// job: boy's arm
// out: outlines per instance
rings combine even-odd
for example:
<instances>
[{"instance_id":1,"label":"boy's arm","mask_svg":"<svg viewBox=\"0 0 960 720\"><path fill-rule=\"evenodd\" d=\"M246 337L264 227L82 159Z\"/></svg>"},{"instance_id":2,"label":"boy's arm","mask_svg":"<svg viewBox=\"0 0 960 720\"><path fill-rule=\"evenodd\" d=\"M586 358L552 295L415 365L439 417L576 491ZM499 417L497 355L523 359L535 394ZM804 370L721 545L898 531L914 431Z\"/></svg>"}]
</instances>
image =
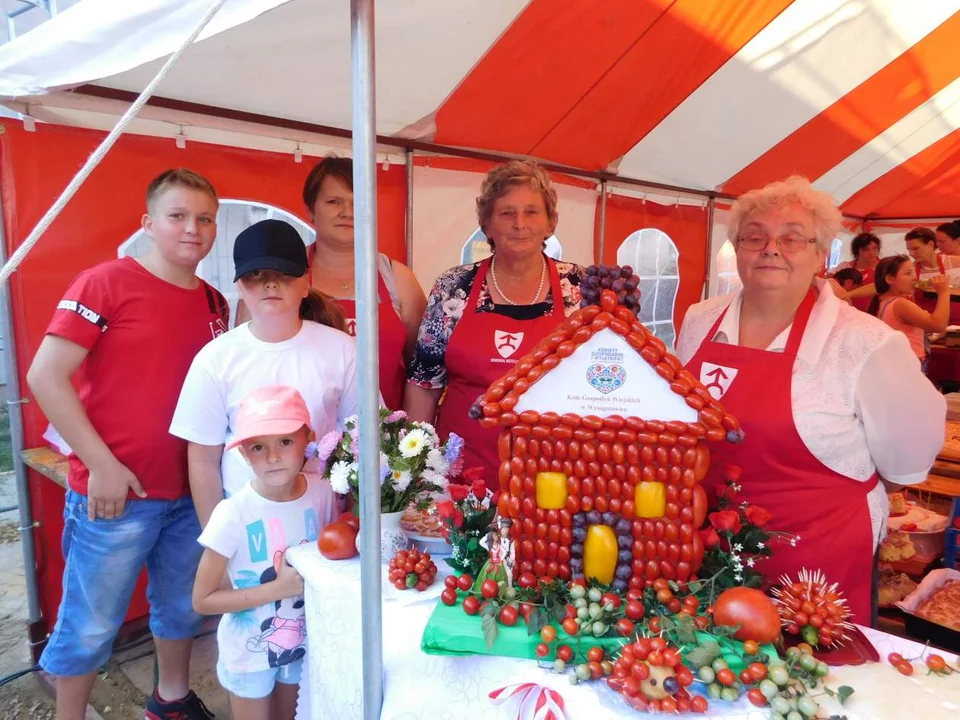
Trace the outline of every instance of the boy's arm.
<instances>
[{"instance_id":1,"label":"boy's arm","mask_svg":"<svg viewBox=\"0 0 960 720\"><path fill-rule=\"evenodd\" d=\"M196 612L205 615L213 615L240 612L272 603L284 598L300 596L303 591L303 581L295 569L282 561L276 580L249 588L221 588L221 582L227 570L228 559L208 547L203 554L196 574L193 592L193 605Z\"/></svg>"},{"instance_id":2,"label":"boy's arm","mask_svg":"<svg viewBox=\"0 0 960 720\"><path fill-rule=\"evenodd\" d=\"M122 512L130 488L141 498L147 496L135 475L116 459L89 420L72 383L71 378L88 354L88 350L82 346L59 336L48 334L43 340L27 373L27 382L41 409L89 471L88 492L88 517L92 520L99 516L109 520Z\"/></svg>"},{"instance_id":3,"label":"boy's arm","mask_svg":"<svg viewBox=\"0 0 960 720\"><path fill-rule=\"evenodd\" d=\"M215 507L224 498L221 464L224 445L212 446L188 442L188 470L190 487L193 501L201 527L205 528Z\"/></svg>"}]
</instances>

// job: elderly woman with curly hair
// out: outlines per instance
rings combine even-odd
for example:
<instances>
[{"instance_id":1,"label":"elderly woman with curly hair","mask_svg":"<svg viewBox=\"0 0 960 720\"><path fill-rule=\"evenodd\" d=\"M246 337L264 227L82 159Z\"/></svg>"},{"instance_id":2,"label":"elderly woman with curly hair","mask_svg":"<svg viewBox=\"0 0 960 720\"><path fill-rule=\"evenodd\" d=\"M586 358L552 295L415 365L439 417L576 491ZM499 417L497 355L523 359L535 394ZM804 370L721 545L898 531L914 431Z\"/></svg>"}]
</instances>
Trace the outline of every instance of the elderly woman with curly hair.
<instances>
[{"instance_id":1,"label":"elderly woman with curly hair","mask_svg":"<svg viewBox=\"0 0 960 720\"><path fill-rule=\"evenodd\" d=\"M797 541L772 547L774 557L760 561L757 567L773 580L784 572L794 576L802 568L820 568L845 591L855 622L871 622L871 575L875 550L885 530L888 502L878 476L896 485L923 482L943 442L945 401L924 376L904 335L837 299L829 283L815 276L841 225L841 215L830 197L813 189L807 180L795 177L746 193L733 204L728 233L735 248L742 289L690 307L677 342L680 359L741 422L746 433L743 443L712 449L712 469L705 481L708 490L717 487L727 465L740 466L740 499L759 505L772 512L771 527L794 534Z\"/></svg>"},{"instance_id":2,"label":"elderly woman with curly hair","mask_svg":"<svg viewBox=\"0 0 960 720\"><path fill-rule=\"evenodd\" d=\"M482 262L455 267L439 276L429 296L408 376L404 407L412 419L436 423L442 439L453 431L465 439L465 466L483 466L488 480L497 477L497 430L484 429L467 414L479 395L580 305L579 283L584 269L575 264L554 261L543 253L544 244L558 226L557 196L547 172L533 161L512 161L492 169L483 182L477 204L478 222L494 254Z\"/></svg>"}]
</instances>

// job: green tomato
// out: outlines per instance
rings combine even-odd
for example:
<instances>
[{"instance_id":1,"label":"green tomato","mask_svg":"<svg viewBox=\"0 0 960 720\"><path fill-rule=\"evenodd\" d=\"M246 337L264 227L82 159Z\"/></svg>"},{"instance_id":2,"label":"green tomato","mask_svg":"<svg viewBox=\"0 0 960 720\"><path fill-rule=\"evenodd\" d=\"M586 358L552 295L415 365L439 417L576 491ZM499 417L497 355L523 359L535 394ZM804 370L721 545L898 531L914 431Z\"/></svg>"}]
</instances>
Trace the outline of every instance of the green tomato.
<instances>
[{"instance_id":1,"label":"green tomato","mask_svg":"<svg viewBox=\"0 0 960 720\"><path fill-rule=\"evenodd\" d=\"M613 603L612 602L608 602L603 606L603 610L608 613L612 613L615 609L615 607Z\"/></svg>"},{"instance_id":2,"label":"green tomato","mask_svg":"<svg viewBox=\"0 0 960 720\"><path fill-rule=\"evenodd\" d=\"M596 602L592 602L589 606L588 610L590 618L594 619L599 618L603 611L600 605Z\"/></svg>"},{"instance_id":3,"label":"green tomato","mask_svg":"<svg viewBox=\"0 0 960 720\"><path fill-rule=\"evenodd\" d=\"M759 687L760 691L767 700L771 700L779 694L779 688L777 684L768 678L766 678L760 682Z\"/></svg>"},{"instance_id":4,"label":"green tomato","mask_svg":"<svg viewBox=\"0 0 960 720\"><path fill-rule=\"evenodd\" d=\"M830 670L828 665L822 661L818 663L815 671L817 676L821 678L829 674Z\"/></svg>"},{"instance_id":5,"label":"green tomato","mask_svg":"<svg viewBox=\"0 0 960 720\"><path fill-rule=\"evenodd\" d=\"M595 637L601 637L606 633L608 628L606 624L600 621L598 621L593 623L592 628L592 632Z\"/></svg>"},{"instance_id":6,"label":"green tomato","mask_svg":"<svg viewBox=\"0 0 960 720\"><path fill-rule=\"evenodd\" d=\"M602 593L599 588L593 587L588 591L587 596L591 602L599 602L602 598Z\"/></svg>"},{"instance_id":7,"label":"green tomato","mask_svg":"<svg viewBox=\"0 0 960 720\"><path fill-rule=\"evenodd\" d=\"M719 658L714 659L712 663L712 669L716 672L718 672L729 667L725 660Z\"/></svg>"},{"instance_id":8,"label":"green tomato","mask_svg":"<svg viewBox=\"0 0 960 720\"><path fill-rule=\"evenodd\" d=\"M559 658L554 661L554 671L558 673L564 673L566 669L566 662Z\"/></svg>"},{"instance_id":9,"label":"green tomato","mask_svg":"<svg viewBox=\"0 0 960 720\"><path fill-rule=\"evenodd\" d=\"M770 716L770 720L785 720L785 716L781 714L776 712L772 712Z\"/></svg>"},{"instance_id":10,"label":"green tomato","mask_svg":"<svg viewBox=\"0 0 960 720\"><path fill-rule=\"evenodd\" d=\"M819 663L817 659L811 655L802 655L799 661L800 666L807 671L815 671Z\"/></svg>"},{"instance_id":11,"label":"green tomato","mask_svg":"<svg viewBox=\"0 0 960 720\"><path fill-rule=\"evenodd\" d=\"M575 670L576 676L579 680L585 681L590 679L591 675L589 667L587 664L581 664L576 666Z\"/></svg>"},{"instance_id":12,"label":"green tomato","mask_svg":"<svg viewBox=\"0 0 960 720\"><path fill-rule=\"evenodd\" d=\"M789 701L785 698L777 696L770 700L771 709L776 713L782 716L785 716L790 713L791 709Z\"/></svg>"},{"instance_id":13,"label":"green tomato","mask_svg":"<svg viewBox=\"0 0 960 720\"><path fill-rule=\"evenodd\" d=\"M775 666L769 670L769 678L780 687L786 686L789 681L789 674L786 668L782 666Z\"/></svg>"},{"instance_id":14,"label":"green tomato","mask_svg":"<svg viewBox=\"0 0 960 720\"><path fill-rule=\"evenodd\" d=\"M574 600L584 598L586 594L586 589L579 584L573 586L570 590L570 595Z\"/></svg>"},{"instance_id":15,"label":"green tomato","mask_svg":"<svg viewBox=\"0 0 960 720\"><path fill-rule=\"evenodd\" d=\"M800 713L809 718L815 717L819 710L819 706L814 699L808 696L803 696L798 699L798 709Z\"/></svg>"},{"instance_id":16,"label":"green tomato","mask_svg":"<svg viewBox=\"0 0 960 720\"><path fill-rule=\"evenodd\" d=\"M797 647L793 646L786 650L786 654L787 658L791 658L795 655L801 654L801 651Z\"/></svg>"},{"instance_id":17,"label":"green tomato","mask_svg":"<svg viewBox=\"0 0 960 720\"><path fill-rule=\"evenodd\" d=\"M721 699L722 688L719 684L714 682L715 683L710 683L707 687L707 692L710 699Z\"/></svg>"},{"instance_id":18,"label":"green tomato","mask_svg":"<svg viewBox=\"0 0 960 720\"><path fill-rule=\"evenodd\" d=\"M577 685L579 681L578 677L576 673L572 673L568 675L568 681L569 681L571 685Z\"/></svg>"},{"instance_id":19,"label":"green tomato","mask_svg":"<svg viewBox=\"0 0 960 720\"><path fill-rule=\"evenodd\" d=\"M697 674L701 681L707 684L713 683L715 679L715 673L713 669L709 666L704 665L698 669Z\"/></svg>"},{"instance_id":20,"label":"green tomato","mask_svg":"<svg viewBox=\"0 0 960 720\"><path fill-rule=\"evenodd\" d=\"M505 600L510 601L514 600L517 596L517 591L512 587L507 587L502 591L502 595Z\"/></svg>"},{"instance_id":21,"label":"green tomato","mask_svg":"<svg viewBox=\"0 0 960 720\"><path fill-rule=\"evenodd\" d=\"M574 607L578 609L582 607L587 608L589 604L585 597L581 597L575 599L573 603Z\"/></svg>"},{"instance_id":22,"label":"green tomato","mask_svg":"<svg viewBox=\"0 0 960 720\"><path fill-rule=\"evenodd\" d=\"M582 607L577 609L577 617L582 620L586 620L589 616L589 613L587 607Z\"/></svg>"},{"instance_id":23,"label":"green tomato","mask_svg":"<svg viewBox=\"0 0 960 720\"><path fill-rule=\"evenodd\" d=\"M739 690L734 687L724 687L721 692L721 699L728 702L734 702L739 699L740 695Z\"/></svg>"},{"instance_id":24,"label":"green tomato","mask_svg":"<svg viewBox=\"0 0 960 720\"><path fill-rule=\"evenodd\" d=\"M798 712L796 711L792 711L786 715L786 720L803 720L803 716Z\"/></svg>"}]
</instances>

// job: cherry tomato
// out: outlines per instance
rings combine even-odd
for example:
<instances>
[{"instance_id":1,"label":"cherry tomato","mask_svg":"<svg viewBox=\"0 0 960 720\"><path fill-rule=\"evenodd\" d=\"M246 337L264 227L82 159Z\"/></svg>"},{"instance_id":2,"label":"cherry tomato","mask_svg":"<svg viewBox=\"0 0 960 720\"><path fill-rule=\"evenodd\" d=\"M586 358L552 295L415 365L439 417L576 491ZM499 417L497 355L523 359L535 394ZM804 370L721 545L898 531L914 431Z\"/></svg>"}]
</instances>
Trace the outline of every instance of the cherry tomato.
<instances>
[{"instance_id":1,"label":"cherry tomato","mask_svg":"<svg viewBox=\"0 0 960 720\"><path fill-rule=\"evenodd\" d=\"M722 685L726 687L732 687L736 682L736 677L732 671L728 668L724 668L716 673L716 680Z\"/></svg>"},{"instance_id":2,"label":"cherry tomato","mask_svg":"<svg viewBox=\"0 0 960 720\"><path fill-rule=\"evenodd\" d=\"M668 648L663 651L664 664L670 667L676 667L682 660L679 650L675 648Z\"/></svg>"},{"instance_id":3,"label":"cherry tomato","mask_svg":"<svg viewBox=\"0 0 960 720\"><path fill-rule=\"evenodd\" d=\"M483 581L481 588L481 595L487 599L492 599L498 596L499 591L499 587L497 582L491 579Z\"/></svg>"},{"instance_id":4,"label":"cherry tomato","mask_svg":"<svg viewBox=\"0 0 960 720\"><path fill-rule=\"evenodd\" d=\"M682 607L681 600L680 602L679 598L674 597L666 604L671 613L679 613Z\"/></svg>"},{"instance_id":5,"label":"cherry tomato","mask_svg":"<svg viewBox=\"0 0 960 720\"><path fill-rule=\"evenodd\" d=\"M675 712L678 710L677 701L672 697L669 696L664 698L660 701L661 709L664 712Z\"/></svg>"},{"instance_id":6,"label":"cherry tomato","mask_svg":"<svg viewBox=\"0 0 960 720\"><path fill-rule=\"evenodd\" d=\"M528 572L529 573L522 573L518 580L518 584L520 588L524 589L531 588L535 588L537 585L537 579L533 574Z\"/></svg>"},{"instance_id":7,"label":"cherry tomato","mask_svg":"<svg viewBox=\"0 0 960 720\"><path fill-rule=\"evenodd\" d=\"M447 586L441 594L441 600L444 604L448 606L452 606L456 604L458 598L456 590Z\"/></svg>"},{"instance_id":8,"label":"cherry tomato","mask_svg":"<svg viewBox=\"0 0 960 720\"><path fill-rule=\"evenodd\" d=\"M643 618L645 611L643 603L638 600L628 600L625 610L626 617L635 621Z\"/></svg>"},{"instance_id":9,"label":"cherry tomato","mask_svg":"<svg viewBox=\"0 0 960 720\"><path fill-rule=\"evenodd\" d=\"M746 640L744 643L744 653L747 655L754 655L758 654L759 650L759 644L754 640Z\"/></svg>"},{"instance_id":10,"label":"cherry tomato","mask_svg":"<svg viewBox=\"0 0 960 720\"><path fill-rule=\"evenodd\" d=\"M662 628L661 623L659 616L656 616L649 619L648 626L650 632L656 633L660 632Z\"/></svg>"},{"instance_id":11,"label":"cherry tomato","mask_svg":"<svg viewBox=\"0 0 960 720\"><path fill-rule=\"evenodd\" d=\"M557 631L555 627L551 625L545 625L541 630L540 637L541 635L541 640L545 643L552 643L556 639L557 635Z\"/></svg>"},{"instance_id":12,"label":"cherry tomato","mask_svg":"<svg viewBox=\"0 0 960 720\"><path fill-rule=\"evenodd\" d=\"M768 673L768 669L766 665L758 662L754 662L747 667L747 671L754 682L759 682L765 679Z\"/></svg>"},{"instance_id":13,"label":"cherry tomato","mask_svg":"<svg viewBox=\"0 0 960 720\"><path fill-rule=\"evenodd\" d=\"M664 651L667 647L666 641L661 637L656 637L650 639L649 645L652 650Z\"/></svg>"},{"instance_id":14,"label":"cherry tomato","mask_svg":"<svg viewBox=\"0 0 960 720\"><path fill-rule=\"evenodd\" d=\"M937 673L944 672L946 665L945 661L940 655L932 654L926 658L926 663L929 669Z\"/></svg>"},{"instance_id":15,"label":"cherry tomato","mask_svg":"<svg viewBox=\"0 0 960 720\"><path fill-rule=\"evenodd\" d=\"M913 666L909 661L904 660L896 665L898 671L905 676L909 676L913 674L914 670Z\"/></svg>"},{"instance_id":16,"label":"cherry tomato","mask_svg":"<svg viewBox=\"0 0 960 720\"><path fill-rule=\"evenodd\" d=\"M473 578L468 574L464 574L459 576L458 581L458 586L461 591L468 591L473 584Z\"/></svg>"},{"instance_id":17,"label":"cherry tomato","mask_svg":"<svg viewBox=\"0 0 960 720\"><path fill-rule=\"evenodd\" d=\"M663 653L659 650L652 650L649 654L647 658L647 662L652 666L656 667L664 665L664 657Z\"/></svg>"},{"instance_id":18,"label":"cherry tomato","mask_svg":"<svg viewBox=\"0 0 960 720\"><path fill-rule=\"evenodd\" d=\"M748 700L756 707L765 707L767 704L767 700L759 688L751 688L747 693Z\"/></svg>"},{"instance_id":19,"label":"cherry tomato","mask_svg":"<svg viewBox=\"0 0 960 720\"><path fill-rule=\"evenodd\" d=\"M479 599L473 595L469 595L464 598L462 605L464 612L469 615L475 615L479 612L480 606Z\"/></svg>"},{"instance_id":20,"label":"cherry tomato","mask_svg":"<svg viewBox=\"0 0 960 720\"><path fill-rule=\"evenodd\" d=\"M640 681L646 680L650 675L650 666L645 662L639 661L634 663L631 669L631 676Z\"/></svg>"},{"instance_id":21,"label":"cherry tomato","mask_svg":"<svg viewBox=\"0 0 960 720\"><path fill-rule=\"evenodd\" d=\"M544 642L540 642L536 647L535 652L538 657L545 657L549 655L550 649L549 645Z\"/></svg>"},{"instance_id":22,"label":"cherry tomato","mask_svg":"<svg viewBox=\"0 0 960 720\"><path fill-rule=\"evenodd\" d=\"M517 609L512 606L508 605L501 609L499 617L501 623L508 626L512 626L516 624L519 614Z\"/></svg>"},{"instance_id":23,"label":"cherry tomato","mask_svg":"<svg viewBox=\"0 0 960 720\"><path fill-rule=\"evenodd\" d=\"M739 673L739 679L741 683L745 685L749 685L753 684L753 679L751 675L747 669L745 669Z\"/></svg>"},{"instance_id":24,"label":"cherry tomato","mask_svg":"<svg viewBox=\"0 0 960 720\"><path fill-rule=\"evenodd\" d=\"M635 629L634 622L630 619L626 618L622 618L616 622L616 630L619 636L630 637L633 633Z\"/></svg>"},{"instance_id":25,"label":"cherry tomato","mask_svg":"<svg viewBox=\"0 0 960 720\"><path fill-rule=\"evenodd\" d=\"M708 708L708 703L706 698L701 695L694 695L690 701L690 708L693 712L700 713L705 713Z\"/></svg>"},{"instance_id":26,"label":"cherry tomato","mask_svg":"<svg viewBox=\"0 0 960 720\"><path fill-rule=\"evenodd\" d=\"M656 599L661 603L666 604L673 598L673 593L669 588L665 588L657 591L656 595Z\"/></svg>"},{"instance_id":27,"label":"cherry tomato","mask_svg":"<svg viewBox=\"0 0 960 720\"><path fill-rule=\"evenodd\" d=\"M591 679L596 680L603 676L603 670L600 662L592 661L588 663Z\"/></svg>"},{"instance_id":28,"label":"cherry tomato","mask_svg":"<svg viewBox=\"0 0 960 720\"><path fill-rule=\"evenodd\" d=\"M576 622L574 618L568 617L563 620L562 625L563 630L570 636L574 636L578 633L579 627Z\"/></svg>"},{"instance_id":29,"label":"cherry tomato","mask_svg":"<svg viewBox=\"0 0 960 720\"><path fill-rule=\"evenodd\" d=\"M447 588L456 590L458 586L458 578L453 575L449 575L445 578L444 583L445 587Z\"/></svg>"},{"instance_id":30,"label":"cherry tomato","mask_svg":"<svg viewBox=\"0 0 960 720\"><path fill-rule=\"evenodd\" d=\"M566 662L570 662L573 658L573 652L569 645L560 645L557 647L556 654L557 658Z\"/></svg>"},{"instance_id":31,"label":"cherry tomato","mask_svg":"<svg viewBox=\"0 0 960 720\"><path fill-rule=\"evenodd\" d=\"M622 604L622 601L619 595L611 592L603 594L600 603L601 607L605 607L607 603L612 603L615 610L619 610Z\"/></svg>"},{"instance_id":32,"label":"cherry tomato","mask_svg":"<svg viewBox=\"0 0 960 720\"><path fill-rule=\"evenodd\" d=\"M887 658L889 663L894 666L895 666L903 662L903 657L898 653L890 653Z\"/></svg>"},{"instance_id":33,"label":"cherry tomato","mask_svg":"<svg viewBox=\"0 0 960 720\"><path fill-rule=\"evenodd\" d=\"M678 681L682 687L687 687L693 683L694 679L692 671L684 665L680 664L675 667L675 673Z\"/></svg>"}]
</instances>

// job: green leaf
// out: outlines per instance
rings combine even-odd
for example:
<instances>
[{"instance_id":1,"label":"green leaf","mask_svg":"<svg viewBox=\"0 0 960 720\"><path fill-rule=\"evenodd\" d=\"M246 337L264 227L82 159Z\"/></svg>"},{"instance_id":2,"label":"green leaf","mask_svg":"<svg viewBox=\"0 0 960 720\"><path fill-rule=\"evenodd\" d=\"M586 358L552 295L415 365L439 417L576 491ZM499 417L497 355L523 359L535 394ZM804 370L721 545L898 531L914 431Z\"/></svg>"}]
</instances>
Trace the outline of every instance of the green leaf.
<instances>
[{"instance_id":1,"label":"green leaf","mask_svg":"<svg viewBox=\"0 0 960 720\"><path fill-rule=\"evenodd\" d=\"M837 694L839 699L842 706L845 702L855 691L852 687L844 685L845 686L840 686L837 690Z\"/></svg>"},{"instance_id":2,"label":"green leaf","mask_svg":"<svg viewBox=\"0 0 960 720\"><path fill-rule=\"evenodd\" d=\"M721 656L721 650L719 644L712 642L706 642L696 647L685 655L685 661L689 664L698 667L711 664L714 659Z\"/></svg>"},{"instance_id":3,"label":"green leaf","mask_svg":"<svg viewBox=\"0 0 960 720\"><path fill-rule=\"evenodd\" d=\"M549 624L550 618L549 614L541 608L535 608L530 614L527 623L528 636L531 636L540 632L542 628Z\"/></svg>"},{"instance_id":4,"label":"green leaf","mask_svg":"<svg viewBox=\"0 0 960 720\"><path fill-rule=\"evenodd\" d=\"M496 618L501 608L498 602L490 601L483 606L482 613L483 617L490 616Z\"/></svg>"},{"instance_id":5,"label":"green leaf","mask_svg":"<svg viewBox=\"0 0 960 720\"><path fill-rule=\"evenodd\" d=\"M679 617L677 624L677 640L681 643L694 643L696 640L694 619L691 616L685 615Z\"/></svg>"},{"instance_id":6,"label":"green leaf","mask_svg":"<svg viewBox=\"0 0 960 720\"><path fill-rule=\"evenodd\" d=\"M471 537L467 543L467 550L473 552L479 547L479 543L476 537Z\"/></svg>"},{"instance_id":7,"label":"green leaf","mask_svg":"<svg viewBox=\"0 0 960 720\"><path fill-rule=\"evenodd\" d=\"M484 613L481 619L481 625L485 641L488 649L492 648L498 633L498 624L494 615L486 613Z\"/></svg>"},{"instance_id":8,"label":"green leaf","mask_svg":"<svg viewBox=\"0 0 960 720\"><path fill-rule=\"evenodd\" d=\"M696 594L702 589L703 585L700 581L693 581L688 583L688 589L691 594Z\"/></svg>"},{"instance_id":9,"label":"green leaf","mask_svg":"<svg viewBox=\"0 0 960 720\"><path fill-rule=\"evenodd\" d=\"M552 613L554 618L558 623L562 623L565 618L567 613L565 604L559 602L552 605Z\"/></svg>"}]
</instances>

